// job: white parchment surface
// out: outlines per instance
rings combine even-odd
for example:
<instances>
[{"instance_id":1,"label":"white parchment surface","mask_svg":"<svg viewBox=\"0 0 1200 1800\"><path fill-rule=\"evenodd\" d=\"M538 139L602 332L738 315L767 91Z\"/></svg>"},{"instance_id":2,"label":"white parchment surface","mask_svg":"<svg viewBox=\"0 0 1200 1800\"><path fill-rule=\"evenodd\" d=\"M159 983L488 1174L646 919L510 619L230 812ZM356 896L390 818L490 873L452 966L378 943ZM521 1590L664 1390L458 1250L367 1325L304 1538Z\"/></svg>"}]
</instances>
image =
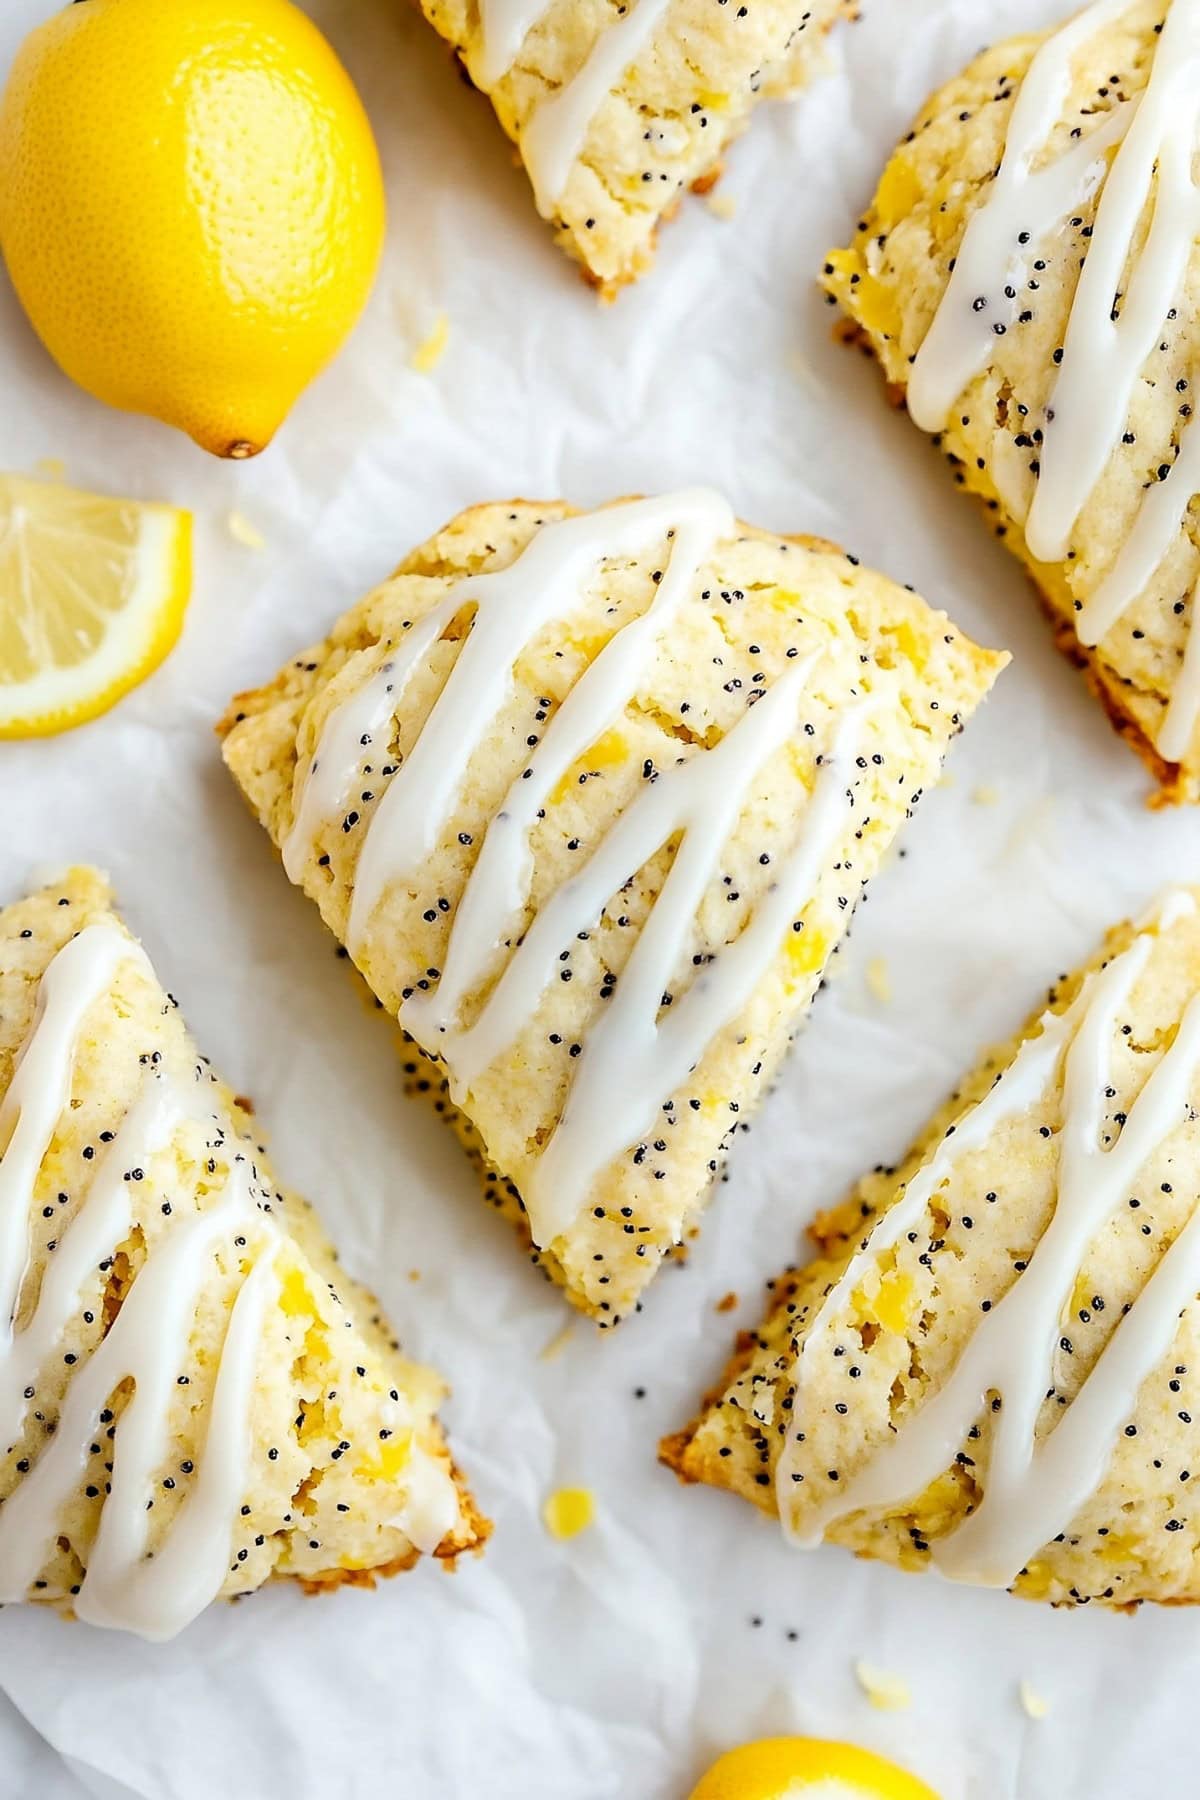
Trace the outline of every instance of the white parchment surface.
<instances>
[{"instance_id":1,"label":"white parchment surface","mask_svg":"<svg viewBox=\"0 0 1200 1800\"><path fill-rule=\"evenodd\" d=\"M912 1765L949 1800L1138 1800L1193 1792L1200 1627L1188 1611L1063 1614L858 1563L837 1549L801 1556L739 1500L680 1486L654 1462L657 1437L683 1422L814 1213L875 1161L893 1159L981 1047L1016 1024L1108 924L1171 878L1200 878L1200 817L1145 810L1146 778L1053 648L1023 580L915 429L890 411L867 361L835 346L813 277L828 246L841 242L922 97L991 38L1062 15L1062 0L871 0L831 46L828 78L791 106L764 107L721 184L732 218L692 199L663 235L658 270L605 310L552 245L487 106L461 83L437 39L401 0L324 0L315 11L358 80L382 145L391 209L387 260L367 318L336 365L305 397L270 451L250 466L222 466L164 427L108 411L73 388L42 353L0 277L0 467L32 471L39 457L63 458L74 483L188 504L196 514L197 582L183 642L162 670L107 718L56 741L0 747L0 901L16 897L35 870L77 859L100 863L209 1056L255 1103L284 1177L317 1200L347 1260L376 1286L411 1350L440 1364L454 1385L446 1420L496 1534L485 1558L450 1577L429 1566L371 1593L307 1599L285 1587L210 1613L171 1645L155 1648L17 1607L0 1615L0 1799L209 1800L678 1800L717 1750L753 1736L796 1729L869 1743ZM684 1267L663 1269L641 1315L604 1340L573 1316L484 1207L456 1143L405 1095L386 1024L367 1015L314 910L294 892L221 768L211 727L233 690L267 676L454 511L481 498L566 496L581 504L695 482L718 485L748 520L830 536L921 591L1014 660L870 896L841 964ZM598 1524L566 1545L544 1534L540 1503L560 1483L594 1489ZM908 1711L873 1711L854 1677L860 1657L909 1682ZM2 0L0 73L52 1ZM444 311L449 347L429 375L409 360ZM229 532L234 508L263 535L257 552ZM1032 1721L1017 1699L1024 1678L1050 1705Z\"/></svg>"}]
</instances>

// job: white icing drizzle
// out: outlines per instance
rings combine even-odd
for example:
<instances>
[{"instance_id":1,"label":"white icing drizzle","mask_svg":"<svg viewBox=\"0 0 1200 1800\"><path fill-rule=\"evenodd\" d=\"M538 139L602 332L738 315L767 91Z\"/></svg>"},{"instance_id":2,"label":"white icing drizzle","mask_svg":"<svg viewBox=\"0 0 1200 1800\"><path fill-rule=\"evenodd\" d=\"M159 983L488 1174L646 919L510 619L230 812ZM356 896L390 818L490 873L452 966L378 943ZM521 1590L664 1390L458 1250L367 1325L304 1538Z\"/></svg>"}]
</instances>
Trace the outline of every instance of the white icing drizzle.
<instances>
[{"instance_id":1,"label":"white icing drizzle","mask_svg":"<svg viewBox=\"0 0 1200 1800\"><path fill-rule=\"evenodd\" d=\"M470 63L471 74L477 85L485 92L494 87L514 66L526 37L547 9L547 0L480 0L480 45Z\"/></svg>"},{"instance_id":2,"label":"white icing drizzle","mask_svg":"<svg viewBox=\"0 0 1200 1800\"><path fill-rule=\"evenodd\" d=\"M284 845L291 871L301 872L316 821L337 811L356 790L364 746L397 711L411 675L460 612L475 609L469 634L410 754L390 781L369 822L357 866L346 942L356 955L386 887L414 874L436 845L476 749L513 690L515 664L522 650L550 622L566 620L579 604L580 592L605 560L634 554L674 531L669 566L646 624L634 621L636 653L643 656L687 594L706 553L736 526L726 502L706 490L691 490L672 496L626 503L544 525L509 567L459 582L435 608L415 624L373 679L347 698L326 723L313 758L320 790L309 805L312 771L302 779L296 822ZM595 661L596 679L578 683L561 710L525 785L549 791L573 760L562 751L594 726L597 735L616 719L631 695L635 662L620 632Z\"/></svg>"},{"instance_id":3,"label":"white icing drizzle","mask_svg":"<svg viewBox=\"0 0 1200 1800\"><path fill-rule=\"evenodd\" d=\"M229 1572L233 1527L249 1478L249 1425L262 1331L268 1305L278 1293L273 1257L279 1234L251 1202L244 1162L235 1162L222 1203L175 1226L145 1260L108 1333L69 1388L54 1439L0 1513L0 1594L20 1598L42 1562L62 1507L79 1483L108 1398L123 1379L136 1384L115 1428L113 1474L74 1610L92 1624L125 1628L157 1642L173 1637L217 1596ZM203 1291L212 1278L214 1255L237 1234L258 1236L258 1256L239 1289L227 1325L196 1475L161 1545L149 1556L149 1499L170 1449L169 1413Z\"/></svg>"},{"instance_id":4,"label":"white icing drizzle","mask_svg":"<svg viewBox=\"0 0 1200 1800\"><path fill-rule=\"evenodd\" d=\"M564 193L572 167L582 152L588 129L598 109L628 67L635 62L666 13L670 0L631 0L626 11L599 36L577 74L537 106L521 135L521 150L532 183L537 210L544 218L552 217Z\"/></svg>"},{"instance_id":5,"label":"white icing drizzle","mask_svg":"<svg viewBox=\"0 0 1200 1800\"><path fill-rule=\"evenodd\" d=\"M699 972L686 992L665 1009L662 996L681 961L702 896L719 873L721 854L763 765L791 737L809 663L783 675L717 746L659 777L628 807L577 876L558 889L537 915L474 1025L436 1040L458 1095L513 1041L561 966L559 959L578 933L594 925L613 894L675 833L684 833L671 868L608 1004L584 1042L560 1120L521 1190L535 1243L546 1245L568 1228L585 1204L597 1175L617 1155L648 1132L666 1098L685 1080L717 1033L736 1015L773 960L791 923L811 897L823 864L844 829L863 709L855 708L844 718L804 816L799 840L739 938Z\"/></svg>"},{"instance_id":6,"label":"white icing drizzle","mask_svg":"<svg viewBox=\"0 0 1200 1800\"><path fill-rule=\"evenodd\" d=\"M1002 292L1037 254L1037 243L1101 186L1108 168L1108 153L1129 127L1132 108L1118 103L1101 124L1058 157L1034 167L1061 118L1069 92L1073 59L1094 35L1127 11L1131 0L1097 0L1040 46L1022 81L1010 118L1004 154L984 204L971 216L956 256L949 282L908 376L907 405L914 420L924 431L939 432L962 391L986 367L995 342L994 325L1010 323L1019 303ZM1020 241L1021 232L1030 234L1024 247Z\"/></svg>"},{"instance_id":7,"label":"white icing drizzle","mask_svg":"<svg viewBox=\"0 0 1200 1800\"><path fill-rule=\"evenodd\" d=\"M1045 563L1065 560L1077 522L1122 437L1139 377L1181 295L1200 226L1200 196L1192 172L1200 125L1200 0L1173 0L1156 44L1148 85L1136 99L1118 101L1101 126L1048 162L1035 166L1062 119L1075 56L1096 34L1128 12L1130 0L1098 0L1041 46L1024 79L1012 113L1004 156L985 203L969 221L949 283L909 375L908 410L923 429L941 431L958 396L987 365L997 332L1011 329L1029 266L1041 242L1102 186L1086 258L1074 294L1058 369L1044 415L1036 483L1024 530L1031 555ZM1150 488L1128 541L1075 620L1081 642L1094 648L1141 594L1185 526L1192 499L1200 488L1200 434L1187 427L1169 474ZM1187 650L1155 743L1166 760L1185 755L1200 717L1200 661L1192 654L1190 624ZM1134 256L1139 225L1152 194L1153 204L1146 238Z\"/></svg>"},{"instance_id":8,"label":"white icing drizzle","mask_svg":"<svg viewBox=\"0 0 1200 1800\"><path fill-rule=\"evenodd\" d=\"M461 1507L457 1488L444 1462L420 1449L414 1442L404 1473L406 1483L405 1504L399 1512L387 1521L388 1525L403 1532L416 1549L425 1555L434 1553L447 1536L461 1524Z\"/></svg>"},{"instance_id":9,"label":"white icing drizzle","mask_svg":"<svg viewBox=\"0 0 1200 1800\"><path fill-rule=\"evenodd\" d=\"M331 712L321 731L315 751L301 778L293 822L282 844L282 858L289 878L298 883L317 828L350 798L350 782L357 775L364 748L392 721L413 671L421 664L458 612L473 596L465 596L453 607L450 603L461 590L457 591L411 627L398 650L389 655L370 680ZM362 929L362 921L351 918L350 935L357 938ZM378 896L365 897L360 904L369 911Z\"/></svg>"},{"instance_id":10,"label":"white icing drizzle","mask_svg":"<svg viewBox=\"0 0 1200 1800\"><path fill-rule=\"evenodd\" d=\"M530 176L539 214L552 218L566 188L571 169L581 153L589 127L603 101L637 59L667 11L670 0L630 0L602 30L577 72L535 106L521 133L520 148ZM480 0L480 44L466 56L471 77L483 92L489 92L513 70L526 36L547 10L548 0Z\"/></svg>"},{"instance_id":11,"label":"white icing drizzle","mask_svg":"<svg viewBox=\"0 0 1200 1800\"><path fill-rule=\"evenodd\" d=\"M128 1629L157 1642L175 1635L221 1592L229 1572L234 1526L249 1480L250 1418L266 1312L277 1296L275 1257L280 1230L254 1203L246 1158L234 1151L224 1191L202 1214L173 1223L149 1251L103 1340L73 1376L52 1436L0 1508L0 1602L24 1599L46 1561L64 1509L83 1481L102 1413L123 1381L134 1385L113 1432L111 1481L73 1610L92 1624ZM130 1235L134 1220L129 1170L148 1166L194 1109L191 1095L158 1070L151 1071L100 1160L84 1199L46 1263L33 1312L22 1326L15 1322L29 1263L29 1222L37 1174L70 1102L73 1070L86 1014L110 989L122 963L149 967L142 950L115 925L91 924L53 957L42 978L33 1022L0 1113L0 1142L9 1133L0 1168L0 1449L12 1449L24 1428L37 1379L79 1311L83 1286ZM170 1455L169 1417L203 1293L221 1249L251 1264L230 1309L194 1480L155 1552L148 1552L154 1479ZM420 1548L441 1524L431 1549L458 1517L457 1496L445 1471L414 1446L411 1491L396 1522Z\"/></svg>"},{"instance_id":12,"label":"white icing drizzle","mask_svg":"<svg viewBox=\"0 0 1200 1800\"><path fill-rule=\"evenodd\" d=\"M121 961L143 955L134 943L112 928L97 924L84 929L57 954L44 973L38 991L33 1022L0 1109L0 1231L0 1354L11 1345L13 1321L28 1262L28 1203L37 1172L48 1151L59 1119L68 1105L77 1042L84 1015L107 990Z\"/></svg>"},{"instance_id":13,"label":"white icing drizzle","mask_svg":"<svg viewBox=\"0 0 1200 1800\"><path fill-rule=\"evenodd\" d=\"M23 1429L28 1409L26 1392L58 1344L67 1324L75 1315L84 1282L128 1235L132 1224L128 1170L145 1164L170 1137L181 1115L165 1082L155 1079L146 1083L101 1159L86 1202L61 1237L57 1250L46 1264L34 1313L22 1330L10 1333L6 1352L0 1356L0 1450L11 1449ZM26 1232L32 1183L19 1201L19 1219Z\"/></svg>"},{"instance_id":14,"label":"white icing drizzle","mask_svg":"<svg viewBox=\"0 0 1200 1800\"><path fill-rule=\"evenodd\" d=\"M1052 1372L1061 1319L1089 1244L1122 1203L1148 1159L1184 1120L1200 1060L1200 996L1192 996L1168 1050L1148 1078L1111 1148L1101 1147L1112 1040L1120 1014L1149 959L1155 937L1195 910L1190 894L1177 890L1122 954L1090 976L1066 1013L1044 1015L1040 1034L1028 1040L984 1100L964 1116L878 1225L826 1298L798 1357L793 1423L777 1471L777 1497L785 1524L802 1544L818 1543L832 1522L860 1510L891 1509L913 1499L950 1467L992 1394L999 1396L980 1505L958 1528L931 1545L932 1562L946 1575L990 1586L1008 1586L1036 1552L1068 1525L1102 1480L1117 1432L1135 1407L1139 1388L1171 1346L1181 1311L1200 1285L1200 1212L1181 1230L1054 1429L1038 1443L1035 1431ZM860 1470L812 1508L806 1502L803 1532L794 1529L796 1463L810 1382L857 1284L877 1259L919 1224L931 1199L952 1177L957 1159L985 1144L1005 1121L1025 1114L1045 1093L1063 1060L1063 1098L1055 1211L1023 1274L980 1323L945 1385L906 1416Z\"/></svg>"},{"instance_id":15,"label":"white icing drizzle","mask_svg":"<svg viewBox=\"0 0 1200 1800\"><path fill-rule=\"evenodd\" d=\"M555 789L579 758L620 718L660 640L690 596L699 570L719 539L732 536L737 524L730 508L715 495L699 492L603 512L577 522L589 528L579 535L586 568L630 542L622 527L631 527L643 543L672 529L668 563L649 609L614 634L572 688L492 819L460 902L438 987L430 995L414 994L402 1010L402 1022L421 1039L434 1038L450 1029L467 994L481 981L528 900L534 871L528 836ZM565 587L579 572L556 563L557 549L548 539L557 526L538 533L547 559L534 573L550 605L562 608ZM445 819L426 816L422 826L429 849ZM465 764L490 720L476 713L477 737L463 745ZM504 623L519 636L526 633L528 622L510 612ZM525 590L518 581L499 591L500 603ZM394 836L396 849L412 822L410 813ZM522 646L511 640L504 648L512 663ZM473 694L458 701L463 710L477 698ZM356 878L356 897L363 879L361 859ZM388 863L395 851L390 842L383 849ZM379 883L367 891L372 906ZM536 624L544 622L535 601Z\"/></svg>"},{"instance_id":16,"label":"white icing drizzle","mask_svg":"<svg viewBox=\"0 0 1200 1800\"><path fill-rule=\"evenodd\" d=\"M458 1100L518 1035L578 934L594 926L610 899L673 835L683 834L670 871L613 994L574 1066L564 1113L522 1191L535 1243L547 1245L576 1218L600 1169L647 1131L657 1111L752 992L812 891L851 807L847 793L864 707L851 708L825 758L796 844L739 939L719 955L667 1009L661 998L683 956L698 908L763 764L794 734L799 700L816 659L793 663L713 750L700 750L645 785L573 878L548 897L521 935L533 874L530 832L556 786L591 745L623 716L656 642L690 597L705 558L737 525L725 501L703 489L657 499L629 502L543 527L509 568L462 582L411 632L372 678L330 715L300 786L296 822L285 841L289 870L299 876L311 854L318 821L338 814L361 781L360 763L402 699L405 682L439 636L467 605L475 606L472 629L410 755L392 778L368 823L355 874L347 943L357 957L376 909L392 885L412 878L445 832L468 765L512 690L514 662L538 631L576 608L580 590L605 559L620 559L668 537L669 558L650 608L615 632L565 698L491 820L455 916L437 985L404 1001L399 1019L422 1046L443 1058ZM480 1015L464 1029L458 1012L516 936L518 943Z\"/></svg>"}]
</instances>

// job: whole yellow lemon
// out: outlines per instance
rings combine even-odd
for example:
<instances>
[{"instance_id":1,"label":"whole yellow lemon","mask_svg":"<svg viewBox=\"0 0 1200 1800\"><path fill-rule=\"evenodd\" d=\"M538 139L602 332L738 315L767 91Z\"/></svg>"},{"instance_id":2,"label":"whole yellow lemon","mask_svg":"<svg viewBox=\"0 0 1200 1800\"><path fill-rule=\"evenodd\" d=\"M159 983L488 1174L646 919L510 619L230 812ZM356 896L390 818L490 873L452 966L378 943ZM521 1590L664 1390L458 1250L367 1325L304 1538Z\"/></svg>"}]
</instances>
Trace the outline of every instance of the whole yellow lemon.
<instances>
[{"instance_id":1,"label":"whole yellow lemon","mask_svg":"<svg viewBox=\"0 0 1200 1800\"><path fill-rule=\"evenodd\" d=\"M718 1759L693 1791L690 1800L913 1800L937 1800L937 1796L924 1783L879 1756L844 1743L798 1737L764 1739L735 1749Z\"/></svg>"},{"instance_id":2,"label":"whole yellow lemon","mask_svg":"<svg viewBox=\"0 0 1200 1800\"><path fill-rule=\"evenodd\" d=\"M381 252L385 210L379 161L369 122L351 81L324 37L290 0L79 0L32 32L18 51L0 105L0 248L21 301L44 344L70 377L111 405L155 416L182 429L215 455L249 457L267 445L301 390L337 351L366 303Z\"/></svg>"}]
</instances>

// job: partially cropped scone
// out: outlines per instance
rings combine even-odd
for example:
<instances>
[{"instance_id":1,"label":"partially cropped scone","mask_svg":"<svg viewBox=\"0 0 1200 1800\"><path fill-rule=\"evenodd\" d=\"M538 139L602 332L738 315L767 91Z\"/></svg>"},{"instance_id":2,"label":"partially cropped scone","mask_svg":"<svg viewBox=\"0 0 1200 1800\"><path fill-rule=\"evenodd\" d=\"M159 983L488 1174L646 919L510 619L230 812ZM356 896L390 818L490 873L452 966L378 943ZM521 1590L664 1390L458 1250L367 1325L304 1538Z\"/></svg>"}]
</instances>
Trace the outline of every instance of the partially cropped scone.
<instances>
[{"instance_id":1,"label":"partially cropped scone","mask_svg":"<svg viewBox=\"0 0 1200 1800\"><path fill-rule=\"evenodd\" d=\"M1196 0L1100 0L1064 26L990 49L931 99L889 165L850 247L830 254L824 280L875 353L917 424L938 436L962 486L983 498L1006 542L1026 565L1051 617L1060 647L1083 668L1116 725L1154 772L1166 800L1200 800L1200 633L1193 632L1200 578L1200 432L1192 422L1200 354L1200 248L1192 167L1200 118L1200 38Z\"/></svg>"},{"instance_id":2,"label":"partially cropped scone","mask_svg":"<svg viewBox=\"0 0 1200 1800\"><path fill-rule=\"evenodd\" d=\"M948 1104L898 1170L874 1173L816 1231L821 1258L773 1283L773 1305L761 1328L743 1337L718 1394L693 1426L663 1445L663 1457L683 1478L729 1488L782 1518L788 1536L804 1546L828 1540L912 1570L935 1566L945 1575L1060 1604L1200 1601L1200 1267L1200 889L1172 891L1143 921L1114 930L1091 965L1059 981L1023 1036L991 1054Z\"/></svg>"},{"instance_id":3,"label":"partially cropped scone","mask_svg":"<svg viewBox=\"0 0 1200 1800\"><path fill-rule=\"evenodd\" d=\"M165 1639L184 1627L215 1597L247 1594L271 1577L291 1576L312 1587L364 1581L409 1567L422 1551L450 1559L487 1535L453 1469L435 1413L443 1388L433 1373L404 1360L368 1295L344 1275L308 1204L278 1189L248 1113L201 1059L141 949L116 916L103 878L80 868L0 914L0 1444L0 1601L40 1600L89 1622Z\"/></svg>"},{"instance_id":4,"label":"partially cropped scone","mask_svg":"<svg viewBox=\"0 0 1200 1800\"><path fill-rule=\"evenodd\" d=\"M548 0L420 0L427 19L454 48L475 85L488 95L530 178L538 211L550 223L559 242L608 295L650 266L658 224L673 212L683 189L709 187L719 174L722 157L761 99L793 92L815 73L825 33L847 4L842 0Z\"/></svg>"},{"instance_id":5,"label":"partially cropped scone","mask_svg":"<svg viewBox=\"0 0 1200 1800\"><path fill-rule=\"evenodd\" d=\"M308 892L385 1007L441 1068L468 1137L502 1178L491 1190L575 1303L607 1325L625 1315L696 1216L733 1134L771 1080L871 872L1004 659L977 649L920 600L823 542L781 539L739 524L719 496L699 490L576 514L563 504L491 504L465 511L266 687L240 697L223 725L225 759L298 883Z\"/></svg>"}]
</instances>

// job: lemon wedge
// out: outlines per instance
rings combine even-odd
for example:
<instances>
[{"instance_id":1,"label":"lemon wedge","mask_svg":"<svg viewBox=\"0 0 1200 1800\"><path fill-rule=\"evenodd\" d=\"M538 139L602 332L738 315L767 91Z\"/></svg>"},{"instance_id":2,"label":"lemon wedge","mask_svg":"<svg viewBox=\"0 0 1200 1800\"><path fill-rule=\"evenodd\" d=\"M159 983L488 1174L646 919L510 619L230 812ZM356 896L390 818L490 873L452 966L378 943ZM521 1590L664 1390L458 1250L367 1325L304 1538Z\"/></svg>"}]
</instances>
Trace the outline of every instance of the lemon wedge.
<instances>
[{"instance_id":1,"label":"lemon wedge","mask_svg":"<svg viewBox=\"0 0 1200 1800\"><path fill-rule=\"evenodd\" d=\"M803 1795L815 1800L937 1800L937 1796L921 1781L879 1756L846 1744L799 1737L764 1739L728 1752L713 1765L694 1790L690 1800L800 1800Z\"/></svg>"},{"instance_id":2,"label":"lemon wedge","mask_svg":"<svg viewBox=\"0 0 1200 1800\"><path fill-rule=\"evenodd\" d=\"M179 637L191 585L191 515L171 506L114 499L20 477L0 475L0 739L48 735L69 729L104 712L159 665Z\"/></svg>"}]
</instances>

